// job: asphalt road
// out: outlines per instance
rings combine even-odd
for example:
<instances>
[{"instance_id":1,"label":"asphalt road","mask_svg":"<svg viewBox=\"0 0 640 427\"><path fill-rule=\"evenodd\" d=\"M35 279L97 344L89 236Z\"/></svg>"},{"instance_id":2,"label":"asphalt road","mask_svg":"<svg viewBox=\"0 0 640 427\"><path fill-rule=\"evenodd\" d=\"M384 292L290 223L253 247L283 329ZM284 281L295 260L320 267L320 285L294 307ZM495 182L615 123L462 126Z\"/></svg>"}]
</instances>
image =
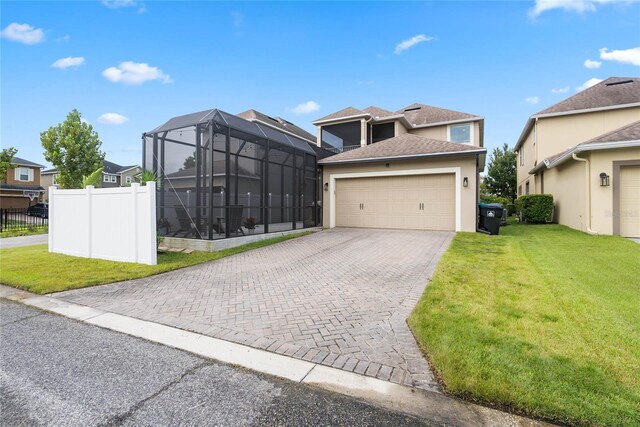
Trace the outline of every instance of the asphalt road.
<instances>
[{"instance_id":1,"label":"asphalt road","mask_svg":"<svg viewBox=\"0 0 640 427\"><path fill-rule=\"evenodd\" d=\"M109 426L113 425L140 426L415 426L426 425L419 420L372 406L351 398L201 358L185 352L72 320L0 298L0 423L4 426Z\"/></svg>"}]
</instances>

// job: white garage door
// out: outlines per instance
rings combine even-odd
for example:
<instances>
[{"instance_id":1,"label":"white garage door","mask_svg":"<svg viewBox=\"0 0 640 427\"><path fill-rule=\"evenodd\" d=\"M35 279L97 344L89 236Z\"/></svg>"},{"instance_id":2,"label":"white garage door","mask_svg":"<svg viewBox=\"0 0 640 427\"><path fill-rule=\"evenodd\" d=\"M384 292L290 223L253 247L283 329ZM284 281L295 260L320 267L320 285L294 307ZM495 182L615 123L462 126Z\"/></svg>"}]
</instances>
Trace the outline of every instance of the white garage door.
<instances>
[{"instance_id":1,"label":"white garage door","mask_svg":"<svg viewBox=\"0 0 640 427\"><path fill-rule=\"evenodd\" d=\"M351 227L406 229L435 230L455 230L455 174L442 174L437 175L388 176L380 177L337 179L336 184L335 202L336 226Z\"/></svg>"},{"instance_id":2,"label":"white garage door","mask_svg":"<svg viewBox=\"0 0 640 427\"><path fill-rule=\"evenodd\" d=\"M640 166L622 166L620 170L620 235L627 237L640 237Z\"/></svg>"}]
</instances>

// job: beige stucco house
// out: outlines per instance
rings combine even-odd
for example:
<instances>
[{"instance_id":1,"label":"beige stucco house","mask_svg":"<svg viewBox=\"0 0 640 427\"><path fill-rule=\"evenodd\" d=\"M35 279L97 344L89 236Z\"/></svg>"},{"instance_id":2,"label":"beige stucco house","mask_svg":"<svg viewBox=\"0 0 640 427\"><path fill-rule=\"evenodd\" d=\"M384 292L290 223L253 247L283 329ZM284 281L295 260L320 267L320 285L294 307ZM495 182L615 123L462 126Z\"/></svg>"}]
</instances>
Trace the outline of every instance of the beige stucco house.
<instances>
[{"instance_id":1,"label":"beige stucco house","mask_svg":"<svg viewBox=\"0 0 640 427\"><path fill-rule=\"evenodd\" d=\"M553 194L555 202L555 221L579 230L601 234L640 237L640 123L640 79L612 77L598 84L533 115L529 118L515 147L518 159L517 166L518 194Z\"/></svg>"},{"instance_id":2,"label":"beige stucco house","mask_svg":"<svg viewBox=\"0 0 640 427\"><path fill-rule=\"evenodd\" d=\"M318 146L336 153L317 162L322 166L323 210L323 226L328 228L339 227L358 227L464 231L475 232L477 223L478 181L479 172L484 169L486 150L483 146L484 119L480 116L419 104L413 104L394 112L371 106L362 110L350 107L316 120Z\"/></svg>"},{"instance_id":3,"label":"beige stucco house","mask_svg":"<svg viewBox=\"0 0 640 427\"><path fill-rule=\"evenodd\" d=\"M142 171L142 167L135 165L123 166L104 160L104 169L100 181L99 187L104 188L129 186L131 183L136 182L136 178ZM57 168L42 171L41 183L43 187L48 189L51 186L58 186L57 180ZM48 192L45 192L44 199L48 200Z\"/></svg>"}]
</instances>

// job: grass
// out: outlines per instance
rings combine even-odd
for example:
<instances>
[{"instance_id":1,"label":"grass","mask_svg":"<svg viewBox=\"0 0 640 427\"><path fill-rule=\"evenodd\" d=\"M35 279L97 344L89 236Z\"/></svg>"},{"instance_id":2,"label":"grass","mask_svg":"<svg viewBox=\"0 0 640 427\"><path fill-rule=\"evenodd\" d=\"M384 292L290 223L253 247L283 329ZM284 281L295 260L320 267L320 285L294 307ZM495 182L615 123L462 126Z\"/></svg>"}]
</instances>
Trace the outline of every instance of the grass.
<instances>
[{"instance_id":1,"label":"grass","mask_svg":"<svg viewBox=\"0 0 640 427\"><path fill-rule=\"evenodd\" d=\"M639 426L640 419L640 244L615 236L592 236L558 225L513 225L501 229L501 236L490 236L474 233L458 233L437 267L434 277L409 319L410 326L448 392L456 396L566 424L588 426Z\"/></svg>"},{"instance_id":2,"label":"grass","mask_svg":"<svg viewBox=\"0 0 640 427\"><path fill-rule=\"evenodd\" d=\"M158 253L158 263L154 266L76 257L48 252L47 245L38 245L0 250L0 283L36 293L43 294L145 277L213 260L281 242L309 234L312 232L302 232L265 240L215 252L207 252L195 251L190 254L176 252Z\"/></svg>"},{"instance_id":3,"label":"grass","mask_svg":"<svg viewBox=\"0 0 640 427\"><path fill-rule=\"evenodd\" d=\"M22 236L42 234L48 234L48 226L43 226L41 227L30 227L25 229L17 230L7 230L0 232L0 238L17 237Z\"/></svg>"}]
</instances>

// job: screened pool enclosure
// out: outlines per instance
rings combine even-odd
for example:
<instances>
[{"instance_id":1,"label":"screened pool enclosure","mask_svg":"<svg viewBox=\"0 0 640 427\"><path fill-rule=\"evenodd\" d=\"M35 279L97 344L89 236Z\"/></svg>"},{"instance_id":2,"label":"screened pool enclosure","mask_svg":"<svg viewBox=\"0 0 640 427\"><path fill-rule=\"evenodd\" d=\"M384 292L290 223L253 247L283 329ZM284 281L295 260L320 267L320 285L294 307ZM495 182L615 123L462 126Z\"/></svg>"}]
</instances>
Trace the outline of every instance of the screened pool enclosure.
<instances>
[{"instance_id":1,"label":"screened pool enclosure","mask_svg":"<svg viewBox=\"0 0 640 427\"><path fill-rule=\"evenodd\" d=\"M161 126L143 135L143 164L145 169L153 171L158 175L157 214L157 229L160 235L208 240L313 227L320 224L320 194L316 153L308 142L272 128L215 109L173 118Z\"/></svg>"}]
</instances>

